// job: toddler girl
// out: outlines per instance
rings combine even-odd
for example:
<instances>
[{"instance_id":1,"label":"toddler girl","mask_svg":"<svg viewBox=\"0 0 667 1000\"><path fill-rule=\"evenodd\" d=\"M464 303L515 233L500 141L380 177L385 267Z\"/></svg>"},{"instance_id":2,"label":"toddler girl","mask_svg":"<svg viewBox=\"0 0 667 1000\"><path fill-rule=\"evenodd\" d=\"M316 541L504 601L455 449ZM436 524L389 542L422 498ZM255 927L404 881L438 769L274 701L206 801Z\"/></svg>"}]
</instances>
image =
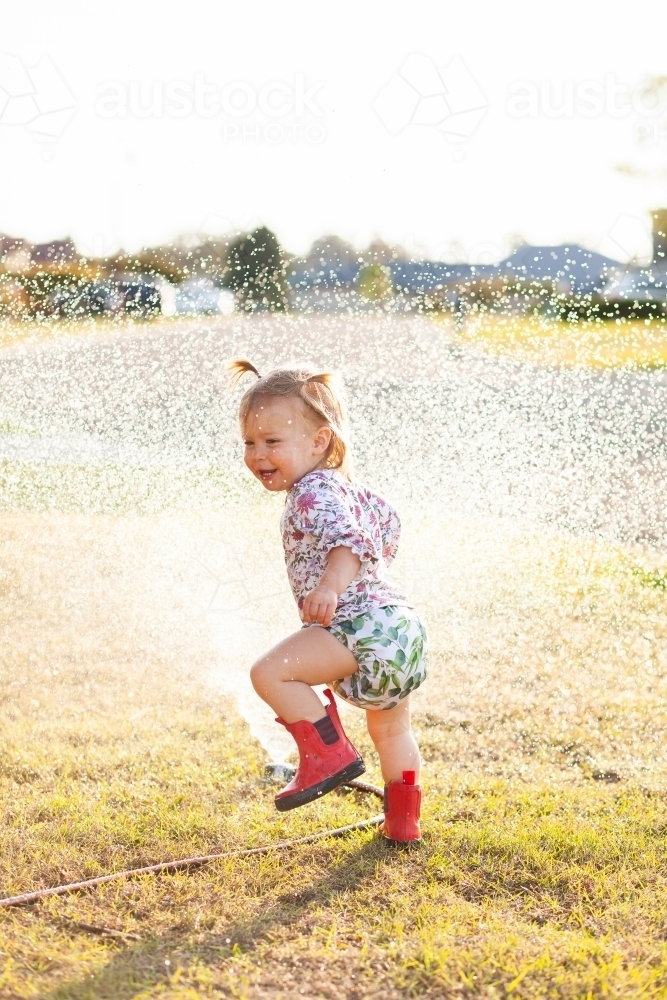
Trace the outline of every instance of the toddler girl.
<instances>
[{"instance_id":1,"label":"toddler girl","mask_svg":"<svg viewBox=\"0 0 667 1000\"><path fill-rule=\"evenodd\" d=\"M245 445L245 464L269 492L287 492L281 527L288 577L303 623L302 629L279 643L252 666L251 679L256 691L275 711L298 745L299 765L292 781L275 797L281 812L303 805L364 773L363 759L344 733L331 690L324 690L329 703L326 709L311 685L330 684L339 697L366 711L367 728L379 755L385 786L384 836L397 843L418 840L421 793L419 783L420 754L410 728L410 693L426 679L426 635L422 623L404 594L387 579L386 568L395 557L400 531L398 516L389 504L371 491L351 481L345 414L336 377L304 367L275 369L263 377L245 358L227 365L234 383L249 371L256 379L240 400L239 420Z\"/></svg>"}]
</instances>

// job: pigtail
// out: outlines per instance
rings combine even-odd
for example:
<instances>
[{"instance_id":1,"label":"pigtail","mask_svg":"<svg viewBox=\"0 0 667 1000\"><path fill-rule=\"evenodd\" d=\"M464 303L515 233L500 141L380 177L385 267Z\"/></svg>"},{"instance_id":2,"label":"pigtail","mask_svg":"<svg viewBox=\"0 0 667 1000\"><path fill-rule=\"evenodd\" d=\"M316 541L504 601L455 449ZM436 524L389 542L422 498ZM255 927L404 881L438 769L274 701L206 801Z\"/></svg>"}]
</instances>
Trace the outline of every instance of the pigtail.
<instances>
[{"instance_id":1,"label":"pigtail","mask_svg":"<svg viewBox=\"0 0 667 1000\"><path fill-rule=\"evenodd\" d=\"M234 388L243 376L244 374L253 372L259 380L261 377L257 369L245 358L231 359L224 367L228 374L230 385Z\"/></svg>"},{"instance_id":2,"label":"pigtail","mask_svg":"<svg viewBox=\"0 0 667 1000\"><path fill-rule=\"evenodd\" d=\"M305 383L318 383L330 388L337 380L336 376L333 373L327 372L317 374L313 374L305 379Z\"/></svg>"},{"instance_id":3,"label":"pigtail","mask_svg":"<svg viewBox=\"0 0 667 1000\"><path fill-rule=\"evenodd\" d=\"M332 431L332 437L327 456L327 467L336 468L347 478L351 479L352 474L350 450L348 437L347 418L343 395L343 389L339 378L335 373L325 372L309 375L302 381L301 397L313 410L325 419Z\"/></svg>"},{"instance_id":4,"label":"pigtail","mask_svg":"<svg viewBox=\"0 0 667 1000\"><path fill-rule=\"evenodd\" d=\"M332 411L336 415L338 424L344 424L346 420L346 414L344 400L344 393L339 376L332 372L324 372L311 375L304 379L302 397L311 405L314 397L320 404L325 403L323 414L330 418ZM319 387L323 386L324 392Z\"/></svg>"}]
</instances>

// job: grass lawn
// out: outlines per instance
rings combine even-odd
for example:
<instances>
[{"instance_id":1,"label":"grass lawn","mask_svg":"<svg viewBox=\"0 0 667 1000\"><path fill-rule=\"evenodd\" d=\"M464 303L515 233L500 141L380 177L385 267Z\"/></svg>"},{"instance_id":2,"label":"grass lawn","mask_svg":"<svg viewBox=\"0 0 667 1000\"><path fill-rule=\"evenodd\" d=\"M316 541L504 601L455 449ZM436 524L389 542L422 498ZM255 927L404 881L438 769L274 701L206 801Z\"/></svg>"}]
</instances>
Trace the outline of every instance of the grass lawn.
<instances>
[{"instance_id":1,"label":"grass lawn","mask_svg":"<svg viewBox=\"0 0 667 1000\"><path fill-rule=\"evenodd\" d=\"M553 535L502 535L498 524L440 527L414 512L407 517L400 576L429 555L441 566L446 538L449 576L422 581L419 602L427 612L433 647L431 681L416 702L416 726L425 755L423 845L411 852L395 852L371 831L265 856L219 862L197 871L108 884L94 891L0 913L0 998L54 1000L225 997L272 998L537 997L667 997L667 860L664 735L667 730L667 622L664 568L639 553ZM223 692L209 682L222 656L179 582L186 561L182 514L22 509L24 468L6 466L13 488L0 518L0 655L2 742L0 749L0 884L5 895L164 860L274 842L365 818L377 811L376 801L354 793L337 793L292 814L278 814L264 770L266 755ZM188 514L203 539L233 537L249 524L253 509L230 501L223 518ZM268 506L247 536L249 565L278 542ZM380 778L359 715L349 711L345 723L366 755L370 781Z\"/></svg>"},{"instance_id":2,"label":"grass lawn","mask_svg":"<svg viewBox=\"0 0 667 1000\"><path fill-rule=\"evenodd\" d=\"M497 355L505 355L528 363L597 368L643 367L655 368L667 366L667 320L582 320L570 323L542 317L502 316L492 313L482 314L468 319L453 331L454 341Z\"/></svg>"},{"instance_id":3,"label":"grass lawn","mask_svg":"<svg viewBox=\"0 0 667 1000\"><path fill-rule=\"evenodd\" d=\"M469 317L460 325L455 325L447 313L427 320L428 325L435 324L436 329L444 324L455 343L496 355L503 355L528 363L572 367L617 368L627 367L660 368L667 366L667 320L638 319L561 321L544 316L532 317L484 312ZM161 317L151 322L135 321L131 319L109 320L94 318L67 323L56 321L3 323L0 327L0 348L90 338L130 338L173 329L180 332L200 329L202 325L225 332L233 328L239 316L225 318L203 317ZM327 316L314 318L305 314L296 313L275 319L276 324L283 322L305 337L312 326L320 339L327 327ZM341 357L347 366L359 359L358 331L350 344L341 335L341 317L331 316L331 324ZM364 343L365 362L373 345ZM381 365L386 357L381 350L377 363ZM410 342L414 342L414 330L410 329L408 335Z\"/></svg>"},{"instance_id":4,"label":"grass lawn","mask_svg":"<svg viewBox=\"0 0 667 1000\"><path fill-rule=\"evenodd\" d=\"M222 861L200 871L109 884L95 891L4 913L0 916L1 992L2 997L76 998L223 997L601 997L660 997L667 991L665 873L665 810L663 797L635 788L551 788L480 779L453 780L447 768L431 765L427 782L424 845L409 854L388 850L376 835L365 833L258 858ZM10 728L2 756L2 881L8 890L63 881L176 856L263 843L359 818L370 809L356 794L330 796L316 806L285 818L276 816L257 749L249 743L239 722L193 700L188 710L154 712L151 718L28 724Z\"/></svg>"},{"instance_id":5,"label":"grass lawn","mask_svg":"<svg viewBox=\"0 0 667 1000\"><path fill-rule=\"evenodd\" d=\"M393 852L371 831L252 858L226 860L195 871L112 883L90 892L0 912L0 998L54 1000L226 997L271 998L532 998L667 997L667 568L663 554L453 512L411 500L401 510L405 530L395 571L426 616L431 643L429 682L414 697L415 726L425 758L423 844L412 852ZM242 477L218 468L4 462L0 462L0 894L8 895L180 857L263 845L364 819L377 811L376 800L344 791L290 814L278 814L247 704L225 696L250 652L232 636L241 620L263 645L296 626L277 533L280 499L248 494ZM451 332L462 344L535 363L608 366L665 364L667 352L662 324L564 324L485 317ZM392 327L398 345L413 350L417 331L423 351L409 370L429 374L442 329L427 320ZM386 339L363 340L354 326L330 329L347 365L360 349L386 356ZM381 780L359 713L349 708L343 720L366 757L369 781ZM0 434L29 433L9 420ZM233 605L244 607L242 619L227 617ZM296 319L279 320L292 337Z\"/></svg>"}]
</instances>

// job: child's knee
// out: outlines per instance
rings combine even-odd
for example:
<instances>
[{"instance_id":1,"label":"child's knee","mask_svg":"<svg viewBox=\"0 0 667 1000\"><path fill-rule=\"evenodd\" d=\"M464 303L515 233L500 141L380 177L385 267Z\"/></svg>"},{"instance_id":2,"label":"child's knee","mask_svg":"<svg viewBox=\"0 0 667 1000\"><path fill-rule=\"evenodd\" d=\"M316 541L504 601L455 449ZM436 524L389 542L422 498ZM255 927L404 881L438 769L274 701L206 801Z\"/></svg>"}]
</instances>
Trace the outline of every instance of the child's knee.
<instances>
[{"instance_id":1,"label":"child's knee","mask_svg":"<svg viewBox=\"0 0 667 1000\"><path fill-rule=\"evenodd\" d=\"M256 692L261 695L266 690L270 675L269 664L263 659L255 662L250 669L250 680Z\"/></svg>"}]
</instances>

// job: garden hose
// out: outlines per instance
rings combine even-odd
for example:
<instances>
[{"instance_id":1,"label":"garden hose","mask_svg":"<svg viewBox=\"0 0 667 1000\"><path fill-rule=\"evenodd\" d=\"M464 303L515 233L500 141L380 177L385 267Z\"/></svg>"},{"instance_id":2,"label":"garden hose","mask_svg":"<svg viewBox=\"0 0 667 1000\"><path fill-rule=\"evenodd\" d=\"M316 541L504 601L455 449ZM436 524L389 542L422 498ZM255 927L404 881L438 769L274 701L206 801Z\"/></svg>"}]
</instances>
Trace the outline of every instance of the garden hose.
<instances>
[{"instance_id":1,"label":"garden hose","mask_svg":"<svg viewBox=\"0 0 667 1000\"><path fill-rule=\"evenodd\" d=\"M134 869L120 871L86 880L24 893L19 895L0 899L0 907L7 908L36 902L44 898L63 895L88 889L116 880L133 878L139 876L201 867L212 862L232 857L245 857L264 854L302 844L311 843L322 839L343 837L353 832L377 826L383 821L384 815L380 814L363 821L342 827L255 848L234 850L226 852L170 861ZM383 791L378 787L356 779L345 783L345 787L351 788L383 798Z\"/></svg>"}]
</instances>

